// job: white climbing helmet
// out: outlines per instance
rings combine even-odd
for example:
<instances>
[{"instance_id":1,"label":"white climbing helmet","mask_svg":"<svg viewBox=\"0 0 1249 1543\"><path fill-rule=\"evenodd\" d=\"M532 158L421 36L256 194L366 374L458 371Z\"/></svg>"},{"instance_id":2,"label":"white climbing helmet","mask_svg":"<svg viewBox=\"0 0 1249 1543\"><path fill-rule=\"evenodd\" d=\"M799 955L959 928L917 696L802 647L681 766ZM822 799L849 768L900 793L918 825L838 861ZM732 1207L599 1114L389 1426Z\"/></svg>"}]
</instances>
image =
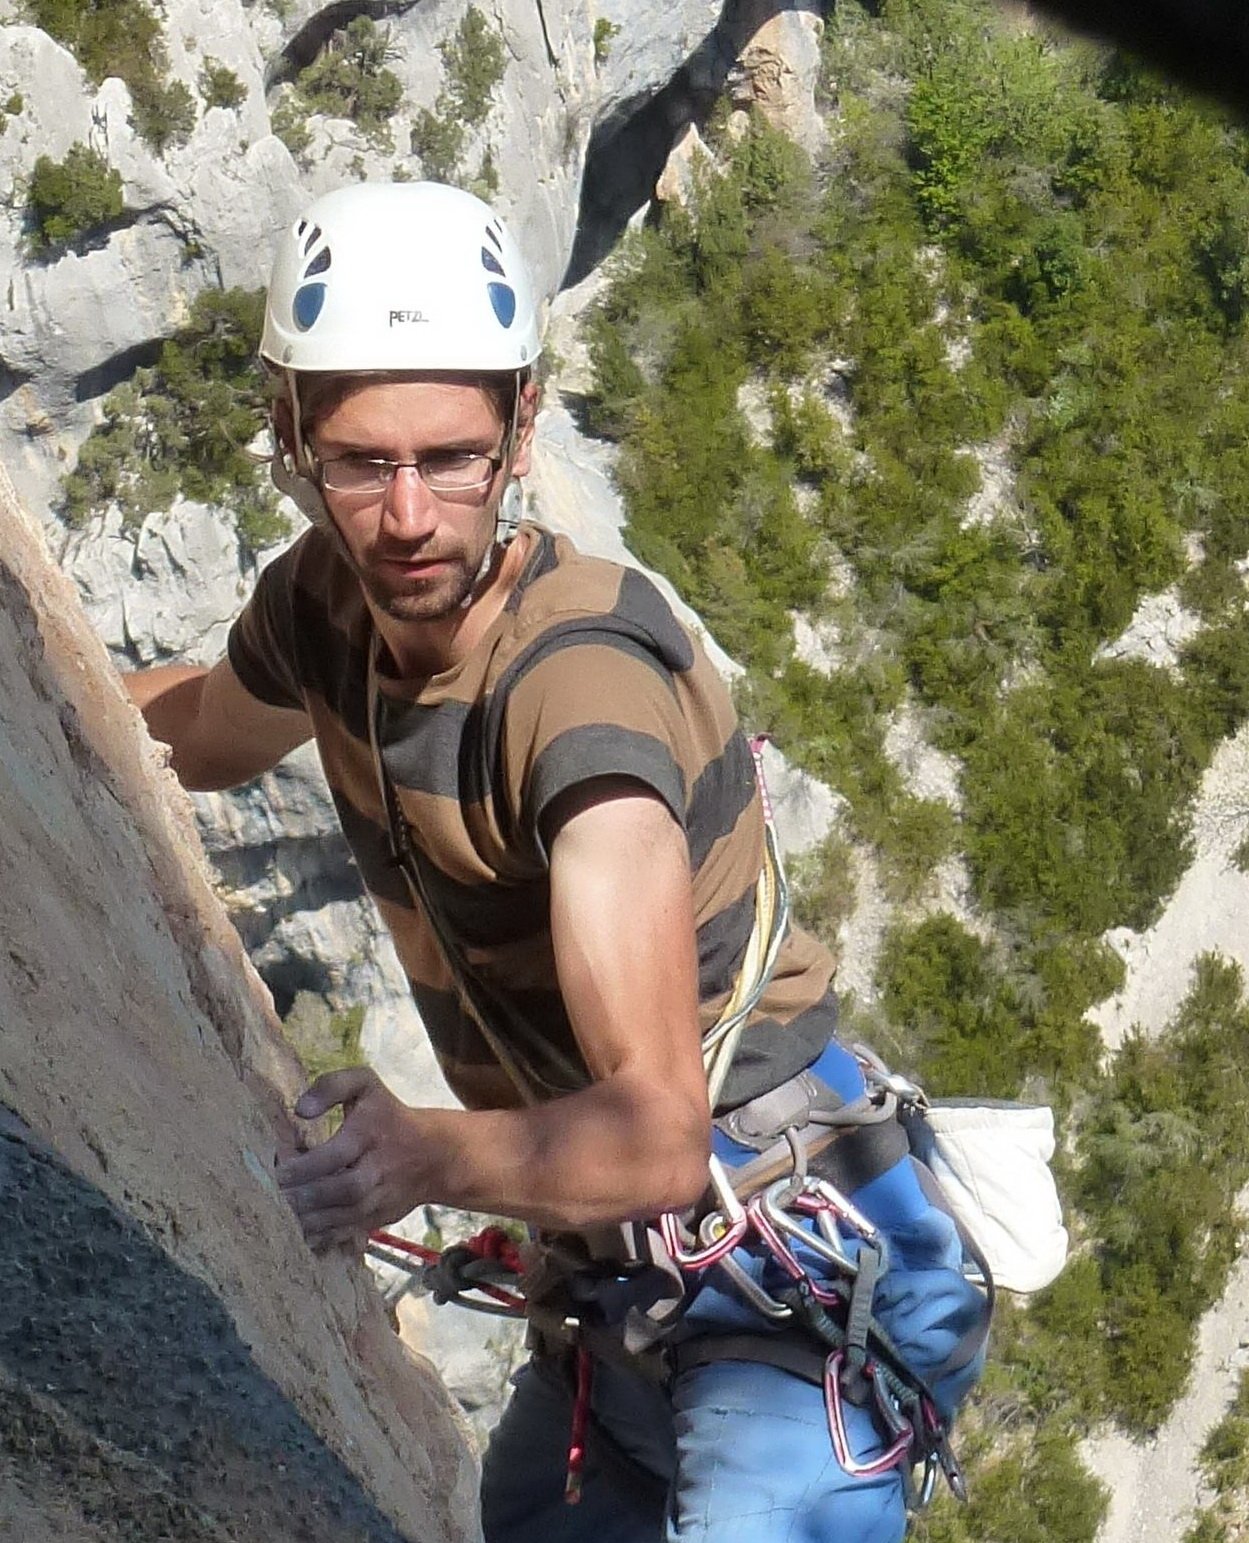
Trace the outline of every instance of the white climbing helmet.
<instances>
[{"instance_id":1,"label":"white climbing helmet","mask_svg":"<svg viewBox=\"0 0 1249 1543\"><path fill-rule=\"evenodd\" d=\"M533 287L521 252L491 208L467 192L435 182L364 183L341 188L316 200L280 239L267 297L260 357L282 371L352 372L382 370L432 370L483 373L528 371L542 350Z\"/></svg>"}]
</instances>

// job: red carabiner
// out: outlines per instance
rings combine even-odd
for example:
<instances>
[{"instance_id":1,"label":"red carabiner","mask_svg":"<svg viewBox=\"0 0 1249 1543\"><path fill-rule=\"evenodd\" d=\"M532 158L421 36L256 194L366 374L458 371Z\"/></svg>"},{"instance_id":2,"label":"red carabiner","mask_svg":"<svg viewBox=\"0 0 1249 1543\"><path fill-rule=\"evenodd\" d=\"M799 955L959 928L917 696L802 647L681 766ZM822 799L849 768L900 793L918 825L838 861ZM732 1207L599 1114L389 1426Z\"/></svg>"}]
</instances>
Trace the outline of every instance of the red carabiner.
<instances>
[{"instance_id":1,"label":"red carabiner","mask_svg":"<svg viewBox=\"0 0 1249 1543\"><path fill-rule=\"evenodd\" d=\"M909 1432L898 1436L882 1455L866 1462L860 1462L853 1457L845 1425L839 1374L844 1361L844 1352L839 1350L831 1353L824 1366L824 1395L832 1445L836 1459L845 1472L852 1477L874 1477L902 1464L906 1459L913 1443L913 1434Z\"/></svg>"}]
</instances>

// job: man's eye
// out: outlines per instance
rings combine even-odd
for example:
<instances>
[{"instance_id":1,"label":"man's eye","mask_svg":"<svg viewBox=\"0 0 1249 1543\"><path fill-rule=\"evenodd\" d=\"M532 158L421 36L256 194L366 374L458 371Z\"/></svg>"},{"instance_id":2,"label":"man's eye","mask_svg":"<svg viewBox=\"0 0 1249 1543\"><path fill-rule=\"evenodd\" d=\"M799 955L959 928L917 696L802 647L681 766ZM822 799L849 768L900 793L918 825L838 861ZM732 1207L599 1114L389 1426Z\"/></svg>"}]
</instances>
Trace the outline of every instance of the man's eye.
<instances>
[{"instance_id":1,"label":"man's eye","mask_svg":"<svg viewBox=\"0 0 1249 1543\"><path fill-rule=\"evenodd\" d=\"M460 472L473 467L484 458L479 453L460 451L438 451L426 455L423 459L424 470L434 475Z\"/></svg>"}]
</instances>

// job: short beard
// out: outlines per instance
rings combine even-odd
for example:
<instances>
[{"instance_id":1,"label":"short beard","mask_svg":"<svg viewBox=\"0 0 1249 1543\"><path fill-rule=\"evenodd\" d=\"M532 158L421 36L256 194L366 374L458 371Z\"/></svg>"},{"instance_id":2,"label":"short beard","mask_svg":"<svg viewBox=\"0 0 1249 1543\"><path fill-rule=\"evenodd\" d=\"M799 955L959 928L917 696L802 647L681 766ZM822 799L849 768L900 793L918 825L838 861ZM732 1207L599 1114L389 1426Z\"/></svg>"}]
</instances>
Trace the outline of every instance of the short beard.
<instances>
[{"instance_id":1,"label":"short beard","mask_svg":"<svg viewBox=\"0 0 1249 1543\"><path fill-rule=\"evenodd\" d=\"M440 594L396 593L377 584L355 558L347 541L327 508L325 526L339 554L359 583L363 592L378 611L396 621L403 623L439 621L467 607L479 585L488 579L502 550L493 535L485 553L471 571L465 566L448 591Z\"/></svg>"},{"instance_id":2,"label":"short beard","mask_svg":"<svg viewBox=\"0 0 1249 1543\"><path fill-rule=\"evenodd\" d=\"M362 587L378 609L393 620L404 622L423 622L440 620L466 607L476 586L476 574L463 569L451 589L432 593L397 593L383 590L371 583L369 577L353 564L353 568Z\"/></svg>"}]
</instances>

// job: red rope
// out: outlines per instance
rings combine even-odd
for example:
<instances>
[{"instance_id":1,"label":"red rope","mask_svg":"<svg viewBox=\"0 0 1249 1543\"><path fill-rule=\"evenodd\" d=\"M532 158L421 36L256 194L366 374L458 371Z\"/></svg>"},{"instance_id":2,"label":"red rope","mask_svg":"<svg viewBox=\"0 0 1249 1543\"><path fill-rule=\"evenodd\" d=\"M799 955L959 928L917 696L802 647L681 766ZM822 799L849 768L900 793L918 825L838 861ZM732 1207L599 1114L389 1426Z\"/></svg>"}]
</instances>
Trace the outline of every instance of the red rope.
<instances>
[{"instance_id":1,"label":"red rope","mask_svg":"<svg viewBox=\"0 0 1249 1543\"><path fill-rule=\"evenodd\" d=\"M577 1371L575 1400L573 1409L564 1498L567 1504L576 1504L581 1500L583 1472L586 1454L586 1441L591 1401L593 1366L589 1351L582 1345L578 1345L576 1363Z\"/></svg>"},{"instance_id":2,"label":"red rope","mask_svg":"<svg viewBox=\"0 0 1249 1543\"><path fill-rule=\"evenodd\" d=\"M492 1225L466 1240L466 1246L477 1256L497 1262L513 1274L520 1276L524 1274L524 1265L518 1244L503 1227Z\"/></svg>"},{"instance_id":3,"label":"red rope","mask_svg":"<svg viewBox=\"0 0 1249 1543\"><path fill-rule=\"evenodd\" d=\"M422 1259L427 1263L436 1263L440 1257L440 1252L388 1231L379 1230L370 1233L370 1241L376 1242Z\"/></svg>"},{"instance_id":4,"label":"red rope","mask_svg":"<svg viewBox=\"0 0 1249 1543\"><path fill-rule=\"evenodd\" d=\"M379 1230L370 1234L371 1241L421 1259L427 1263L436 1264L441 1257L440 1252L387 1231ZM521 1314L524 1310L524 1299L515 1293L488 1283L481 1282L472 1284L472 1289ZM469 1239L467 1246L480 1257L498 1258L505 1268L513 1269L512 1264L500 1254L490 1254L475 1246L477 1239ZM503 1230L487 1228L486 1232ZM520 1273L518 1268L513 1273Z\"/></svg>"}]
</instances>

